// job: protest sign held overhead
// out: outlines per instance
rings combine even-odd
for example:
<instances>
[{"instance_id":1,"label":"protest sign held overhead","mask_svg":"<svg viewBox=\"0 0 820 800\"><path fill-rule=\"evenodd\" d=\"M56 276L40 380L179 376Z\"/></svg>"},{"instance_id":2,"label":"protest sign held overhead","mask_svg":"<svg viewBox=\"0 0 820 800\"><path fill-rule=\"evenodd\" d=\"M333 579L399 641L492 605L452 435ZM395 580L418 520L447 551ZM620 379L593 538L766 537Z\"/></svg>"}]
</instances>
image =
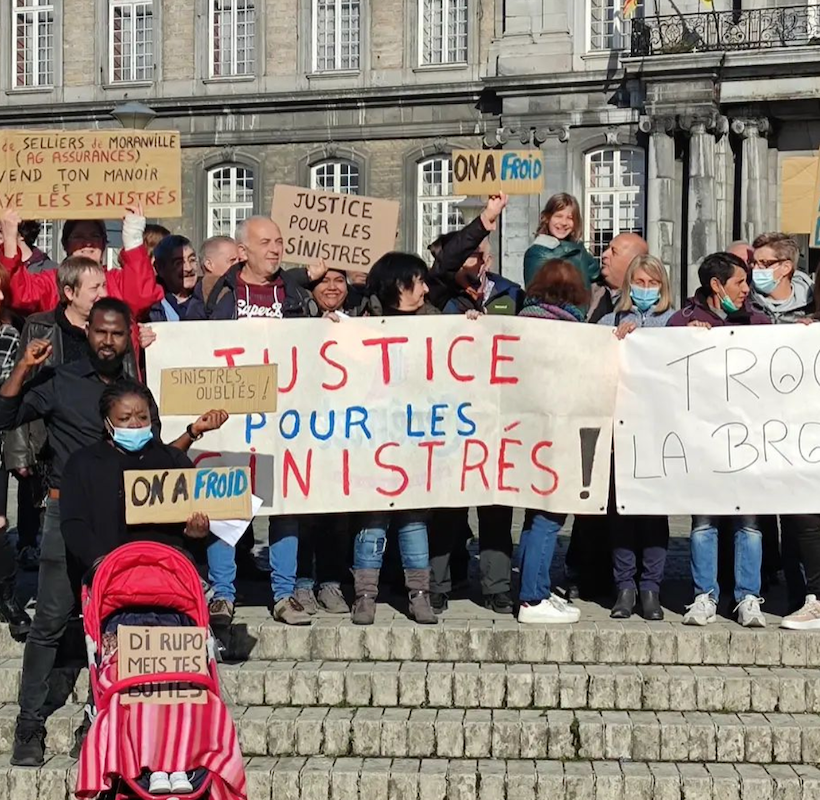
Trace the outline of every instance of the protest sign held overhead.
<instances>
[{"instance_id":1,"label":"protest sign held overhead","mask_svg":"<svg viewBox=\"0 0 820 800\"><path fill-rule=\"evenodd\" d=\"M148 470L128 470L124 472L124 483L127 524L184 522L196 511L216 520L251 519L251 477L248 468L223 468L199 467L190 469Z\"/></svg>"},{"instance_id":2,"label":"protest sign held overhead","mask_svg":"<svg viewBox=\"0 0 820 800\"><path fill-rule=\"evenodd\" d=\"M326 193L277 183L274 192L271 215L282 231L284 240L284 263L311 265L324 260L328 267L357 272L368 272L379 257L394 249L398 225L399 205L397 201L372 198L348 194Z\"/></svg>"},{"instance_id":3,"label":"protest sign held overhead","mask_svg":"<svg viewBox=\"0 0 820 800\"><path fill-rule=\"evenodd\" d=\"M455 150L452 155L453 165L454 195L489 195L503 193L512 195L519 194L536 194L542 192L544 185L544 158L541 150L524 150L520 151L500 150Z\"/></svg>"},{"instance_id":4,"label":"protest sign held overhead","mask_svg":"<svg viewBox=\"0 0 820 800\"><path fill-rule=\"evenodd\" d=\"M196 322L154 325L158 339L147 353L149 384L162 407L162 371L190 363L193 353L203 366L279 362L279 411L275 414L256 413L229 419L223 428L210 434L205 451L191 450L200 465L239 464L250 467L253 493L265 500L262 513L318 513L500 504L596 514L604 512L608 490L612 416L616 389L617 342L608 329L497 316L471 321L456 315L414 320L377 318L305 324L296 319L272 326L263 320L243 320L224 325ZM166 418L163 426L169 437L184 429L184 419Z\"/></svg>"},{"instance_id":5,"label":"protest sign held overhead","mask_svg":"<svg viewBox=\"0 0 820 800\"><path fill-rule=\"evenodd\" d=\"M129 678L176 673L185 673L208 676L207 651L208 629L198 627L176 627L156 626L146 627L119 625L117 631L118 679L123 680ZM207 695L204 689L195 685L182 683L151 683L132 688L121 694L120 702L124 705L139 703L158 705L175 705L183 703L203 704L207 702Z\"/></svg>"},{"instance_id":6,"label":"protest sign held overhead","mask_svg":"<svg viewBox=\"0 0 820 800\"><path fill-rule=\"evenodd\" d=\"M816 411L820 402L820 326L789 325L772 327L636 331L623 344L615 424L616 471L618 511L625 514L743 514L816 513L818 479L820 475L820 420Z\"/></svg>"},{"instance_id":7,"label":"protest sign held overhead","mask_svg":"<svg viewBox=\"0 0 820 800\"><path fill-rule=\"evenodd\" d=\"M162 371L162 404L161 413L167 415L200 415L214 408L225 410L230 414L261 412L275 412L277 407L277 393L276 364L238 367L197 368L176 368Z\"/></svg>"},{"instance_id":8,"label":"protest sign held overhead","mask_svg":"<svg viewBox=\"0 0 820 800\"><path fill-rule=\"evenodd\" d=\"M181 176L180 133L175 131L14 131L0 131L0 208L14 208L23 218L74 219L117 218L124 215L126 207L142 203L146 216L156 218L181 216Z\"/></svg>"}]
</instances>

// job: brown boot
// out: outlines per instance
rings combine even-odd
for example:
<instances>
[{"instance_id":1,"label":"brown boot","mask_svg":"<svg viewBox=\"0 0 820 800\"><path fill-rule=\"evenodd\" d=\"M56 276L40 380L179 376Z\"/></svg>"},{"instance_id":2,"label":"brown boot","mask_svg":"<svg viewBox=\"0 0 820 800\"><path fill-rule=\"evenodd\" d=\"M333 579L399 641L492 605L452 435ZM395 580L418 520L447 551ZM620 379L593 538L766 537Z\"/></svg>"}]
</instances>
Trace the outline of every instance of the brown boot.
<instances>
[{"instance_id":1,"label":"brown boot","mask_svg":"<svg viewBox=\"0 0 820 800\"><path fill-rule=\"evenodd\" d=\"M430 583L430 574L429 569L405 569L405 580L409 595L409 617L420 624L437 624L438 620L430 603L429 587Z\"/></svg>"},{"instance_id":2,"label":"brown boot","mask_svg":"<svg viewBox=\"0 0 820 800\"><path fill-rule=\"evenodd\" d=\"M374 623L376 612L376 600L378 593L379 569L353 569L355 598L352 610L352 623L358 625L370 625Z\"/></svg>"}]
</instances>

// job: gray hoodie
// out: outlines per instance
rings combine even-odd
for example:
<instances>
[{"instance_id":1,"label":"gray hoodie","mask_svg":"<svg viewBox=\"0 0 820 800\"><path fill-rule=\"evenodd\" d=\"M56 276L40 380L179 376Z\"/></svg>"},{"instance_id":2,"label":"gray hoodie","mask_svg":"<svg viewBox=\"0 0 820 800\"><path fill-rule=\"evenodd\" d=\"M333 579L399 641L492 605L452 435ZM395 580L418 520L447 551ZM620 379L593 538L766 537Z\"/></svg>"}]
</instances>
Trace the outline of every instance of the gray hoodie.
<instances>
[{"instance_id":1,"label":"gray hoodie","mask_svg":"<svg viewBox=\"0 0 820 800\"><path fill-rule=\"evenodd\" d=\"M765 314L774 324L793 323L810 315L814 312L813 297L813 281L806 273L798 270L792 275L792 292L790 297L781 301L777 301L752 289L752 301L755 309Z\"/></svg>"}]
</instances>

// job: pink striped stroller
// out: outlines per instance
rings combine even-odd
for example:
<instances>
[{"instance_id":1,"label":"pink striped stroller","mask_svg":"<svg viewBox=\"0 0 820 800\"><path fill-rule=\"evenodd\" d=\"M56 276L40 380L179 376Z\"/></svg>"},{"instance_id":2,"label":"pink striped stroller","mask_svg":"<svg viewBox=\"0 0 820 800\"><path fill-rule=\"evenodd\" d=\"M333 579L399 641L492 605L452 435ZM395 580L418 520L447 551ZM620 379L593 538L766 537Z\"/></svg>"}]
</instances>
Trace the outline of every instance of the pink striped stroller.
<instances>
[{"instance_id":1,"label":"pink striped stroller","mask_svg":"<svg viewBox=\"0 0 820 800\"><path fill-rule=\"evenodd\" d=\"M243 763L233 722L220 694L213 636L208 634L208 674L162 673L159 683L156 674L119 679L116 638L118 625L209 627L208 609L197 570L184 554L173 548L153 542L136 542L122 546L107 556L96 570L91 587L84 586L82 600L91 687L95 705L95 714L80 756L75 795L79 798L101 797L110 800L156 800L160 797L196 800L247 800L246 783ZM143 703L126 704L121 701L132 687L154 687L171 683L201 688L207 697L204 704L159 705ZM149 793L150 774L155 772L186 773L192 790L165 794Z\"/></svg>"}]
</instances>

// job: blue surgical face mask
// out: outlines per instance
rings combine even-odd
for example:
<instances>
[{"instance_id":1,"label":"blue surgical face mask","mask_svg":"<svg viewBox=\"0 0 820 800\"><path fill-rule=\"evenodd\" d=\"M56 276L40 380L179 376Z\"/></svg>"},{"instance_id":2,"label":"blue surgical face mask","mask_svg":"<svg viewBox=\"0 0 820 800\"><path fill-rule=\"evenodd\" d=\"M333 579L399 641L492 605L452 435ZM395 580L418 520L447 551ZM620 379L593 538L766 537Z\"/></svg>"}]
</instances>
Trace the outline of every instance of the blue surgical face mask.
<instances>
[{"instance_id":1,"label":"blue surgical face mask","mask_svg":"<svg viewBox=\"0 0 820 800\"><path fill-rule=\"evenodd\" d=\"M150 425L145 427L133 428L119 428L112 425L109 419L108 423L112 438L115 444L124 450L131 452L137 452L147 445L153 439L153 433Z\"/></svg>"},{"instance_id":2,"label":"blue surgical face mask","mask_svg":"<svg viewBox=\"0 0 820 800\"><path fill-rule=\"evenodd\" d=\"M660 289L656 287L643 287L635 285L630 285L630 297L637 308L642 312L646 312L660 301Z\"/></svg>"},{"instance_id":3,"label":"blue surgical face mask","mask_svg":"<svg viewBox=\"0 0 820 800\"><path fill-rule=\"evenodd\" d=\"M752 269L752 278L755 289L762 294L769 295L773 292L780 283L780 279L776 279L774 274L775 270L771 268Z\"/></svg>"}]
</instances>

